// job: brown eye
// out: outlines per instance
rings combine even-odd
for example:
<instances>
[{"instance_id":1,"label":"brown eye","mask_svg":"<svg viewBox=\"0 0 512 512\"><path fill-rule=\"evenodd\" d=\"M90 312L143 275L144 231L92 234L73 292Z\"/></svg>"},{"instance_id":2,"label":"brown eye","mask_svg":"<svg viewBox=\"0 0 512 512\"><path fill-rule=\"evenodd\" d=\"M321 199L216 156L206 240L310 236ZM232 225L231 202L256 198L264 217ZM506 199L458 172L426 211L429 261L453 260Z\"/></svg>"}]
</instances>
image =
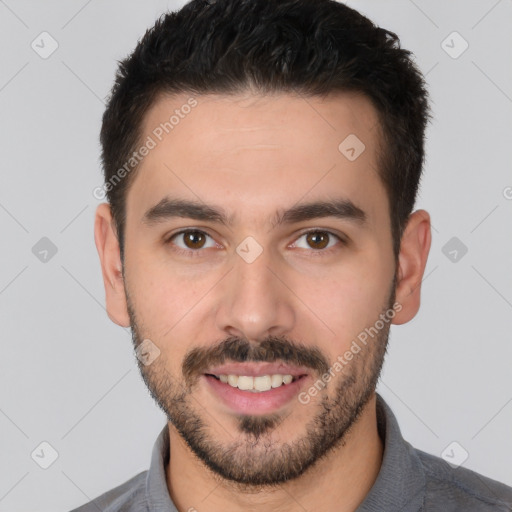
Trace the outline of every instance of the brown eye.
<instances>
[{"instance_id":1,"label":"brown eye","mask_svg":"<svg viewBox=\"0 0 512 512\"><path fill-rule=\"evenodd\" d=\"M176 255L190 257L203 257L212 256L211 252L205 249L222 249L222 246L218 245L212 237L212 236L198 229L185 229L170 236L165 242Z\"/></svg>"},{"instance_id":2,"label":"brown eye","mask_svg":"<svg viewBox=\"0 0 512 512\"><path fill-rule=\"evenodd\" d=\"M303 233L293 244L294 247L301 249L309 249L310 255L317 254L321 255L324 254L328 254L332 251L339 249L346 245L346 241L339 236L329 231L317 229L313 229Z\"/></svg>"},{"instance_id":3,"label":"brown eye","mask_svg":"<svg viewBox=\"0 0 512 512\"><path fill-rule=\"evenodd\" d=\"M324 249L328 245L330 237L328 233L320 231L308 232L306 238L308 244L314 249Z\"/></svg>"},{"instance_id":4,"label":"brown eye","mask_svg":"<svg viewBox=\"0 0 512 512\"><path fill-rule=\"evenodd\" d=\"M185 246L191 249L201 249L204 245L206 241L206 237L205 234L199 231L189 231L183 233L183 239Z\"/></svg>"}]
</instances>

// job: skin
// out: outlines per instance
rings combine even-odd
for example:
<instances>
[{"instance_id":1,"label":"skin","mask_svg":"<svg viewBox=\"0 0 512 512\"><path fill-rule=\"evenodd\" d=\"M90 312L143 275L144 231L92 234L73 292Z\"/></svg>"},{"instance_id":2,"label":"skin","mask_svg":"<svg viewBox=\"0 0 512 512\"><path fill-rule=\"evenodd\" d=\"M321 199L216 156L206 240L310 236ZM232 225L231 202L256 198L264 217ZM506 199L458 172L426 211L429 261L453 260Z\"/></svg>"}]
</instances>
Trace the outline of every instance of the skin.
<instances>
[{"instance_id":1,"label":"skin","mask_svg":"<svg viewBox=\"0 0 512 512\"><path fill-rule=\"evenodd\" d=\"M409 216L396 267L393 253L387 194L376 171L379 140L376 110L365 97L346 93L308 100L288 93L262 97L250 92L233 96L212 95L197 97L198 105L144 158L127 195L124 269L108 204L98 205L95 223L95 239L102 266L108 315L118 326L132 326L135 346L148 337L162 352L150 366L139 365L146 384L167 415L172 456L166 470L169 493L180 512L191 509L229 512L244 509L255 511L354 511L377 479L384 449L377 430L374 384L382 363L389 325L316 395L306 405L291 399L267 425L255 415L244 431L242 419L220 403L201 379L185 380L182 364L191 350L198 349L207 358L228 339L249 340L252 348L271 337L303 354L316 348L329 366L350 348L351 342L394 301L400 305L391 322L398 325L411 321L420 307L420 290L431 241L429 213L419 209ZM314 418L335 419L325 430L338 438L322 456L293 478L275 485L251 485L213 470L198 457L171 420L180 413L202 422L202 438L214 458L231 453L231 461L224 460L226 472L245 467L254 476L265 474L265 467L279 457L286 443L293 446L306 439ZM145 212L167 195L221 206L233 219L232 226L177 217L151 226L141 222ZM328 217L279 226L273 224L277 213L298 203L346 197L368 214L364 228L351 220ZM185 95L159 98L144 119L143 139L190 98ZM190 252L182 235L169 241L171 235L185 228L197 228L210 236L193 258L176 252L173 247ZM356 134L367 148L355 161L348 161L337 146L350 134ZM251 235L264 250L250 265L236 253L237 246ZM312 228L344 237L348 244L331 237L328 249L319 249L302 232ZM310 384L319 376L313 366ZM329 404L332 416L322 416ZM396 276L396 288L389 293Z\"/></svg>"}]
</instances>

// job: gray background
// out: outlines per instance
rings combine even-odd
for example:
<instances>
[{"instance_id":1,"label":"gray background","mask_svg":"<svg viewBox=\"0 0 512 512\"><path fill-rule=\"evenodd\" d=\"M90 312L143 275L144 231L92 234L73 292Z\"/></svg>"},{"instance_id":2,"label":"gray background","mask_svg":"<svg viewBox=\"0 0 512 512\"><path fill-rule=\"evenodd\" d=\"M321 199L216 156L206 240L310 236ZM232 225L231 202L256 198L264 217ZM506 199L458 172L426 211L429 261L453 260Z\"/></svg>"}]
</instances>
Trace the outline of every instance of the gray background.
<instances>
[{"instance_id":1,"label":"gray background","mask_svg":"<svg viewBox=\"0 0 512 512\"><path fill-rule=\"evenodd\" d=\"M0 307L2 334L0 367L0 511L66 511L119 484L148 467L152 445L166 420L148 394L135 364L129 331L116 326L107 319L99 262L93 240L94 188L101 185L98 135L105 98L112 84L117 59L123 58L164 10L177 8L182 2L90 0L54 1L0 0L0 109L1 151L0 224L2 239L0 274ZM463 1L371 1L349 2L379 24L398 33L404 47L412 50L429 83L435 118L428 131L426 171L417 205L431 212L434 238L424 278L421 311L410 324L392 327L390 349L379 390L397 414L405 438L420 448L440 456L453 441L459 443L451 454L460 459L466 450L469 455L462 465L512 485L512 391L510 334L512 326L512 190L511 153L512 137L511 0ZM33 40L48 52L52 42L40 32L47 31L60 46L45 60L30 47ZM59 454L49 469L42 469L30 455L40 463L50 462L51 449L39 446L46 440ZM58 250L54 256L48 246L47 236ZM455 31L470 45L463 54L464 42Z\"/></svg>"}]
</instances>

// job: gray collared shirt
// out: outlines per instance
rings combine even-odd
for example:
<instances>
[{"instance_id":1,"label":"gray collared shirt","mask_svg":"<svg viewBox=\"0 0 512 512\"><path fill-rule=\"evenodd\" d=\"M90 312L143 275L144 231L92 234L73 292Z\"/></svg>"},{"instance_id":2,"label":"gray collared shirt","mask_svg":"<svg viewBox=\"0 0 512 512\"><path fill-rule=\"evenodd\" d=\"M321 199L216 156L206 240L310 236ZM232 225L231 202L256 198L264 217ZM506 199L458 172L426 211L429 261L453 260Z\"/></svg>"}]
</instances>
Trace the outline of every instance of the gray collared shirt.
<instances>
[{"instance_id":1,"label":"gray collared shirt","mask_svg":"<svg viewBox=\"0 0 512 512\"><path fill-rule=\"evenodd\" d=\"M365 499L356 512L484 512L492 511L512 512L512 488L462 467L454 468L442 459L416 449L403 439L395 416L381 396L377 394L377 416L379 433L384 442L384 451L382 465L376 481ZM158 436L154 446L149 470L140 473L121 485L107 492L89 503L78 508L71 512L178 512L170 497L167 487L165 469L170 453L168 429L167 424Z\"/></svg>"}]
</instances>

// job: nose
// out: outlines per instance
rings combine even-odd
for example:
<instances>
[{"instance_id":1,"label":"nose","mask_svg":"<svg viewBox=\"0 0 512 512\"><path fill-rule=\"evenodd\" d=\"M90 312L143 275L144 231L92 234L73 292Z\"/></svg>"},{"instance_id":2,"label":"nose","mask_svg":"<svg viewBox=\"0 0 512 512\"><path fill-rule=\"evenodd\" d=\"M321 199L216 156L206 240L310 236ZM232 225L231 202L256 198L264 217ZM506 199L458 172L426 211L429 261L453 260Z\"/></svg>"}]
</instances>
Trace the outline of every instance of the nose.
<instances>
[{"instance_id":1,"label":"nose","mask_svg":"<svg viewBox=\"0 0 512 512\"><path fill-rule=\"evenodd\" d=\"M224 280L216 316L217 327L228 335L243 337L251 341L260 341L270 335L277 336L284 335L293 329L295 321L295 312L293 304L293 293L286 285L286 276L279 269L278 264L272 262L270 251L265 250L250 264L237 254L234 255L234 267Z\"/></svg>"}]
</instances>

